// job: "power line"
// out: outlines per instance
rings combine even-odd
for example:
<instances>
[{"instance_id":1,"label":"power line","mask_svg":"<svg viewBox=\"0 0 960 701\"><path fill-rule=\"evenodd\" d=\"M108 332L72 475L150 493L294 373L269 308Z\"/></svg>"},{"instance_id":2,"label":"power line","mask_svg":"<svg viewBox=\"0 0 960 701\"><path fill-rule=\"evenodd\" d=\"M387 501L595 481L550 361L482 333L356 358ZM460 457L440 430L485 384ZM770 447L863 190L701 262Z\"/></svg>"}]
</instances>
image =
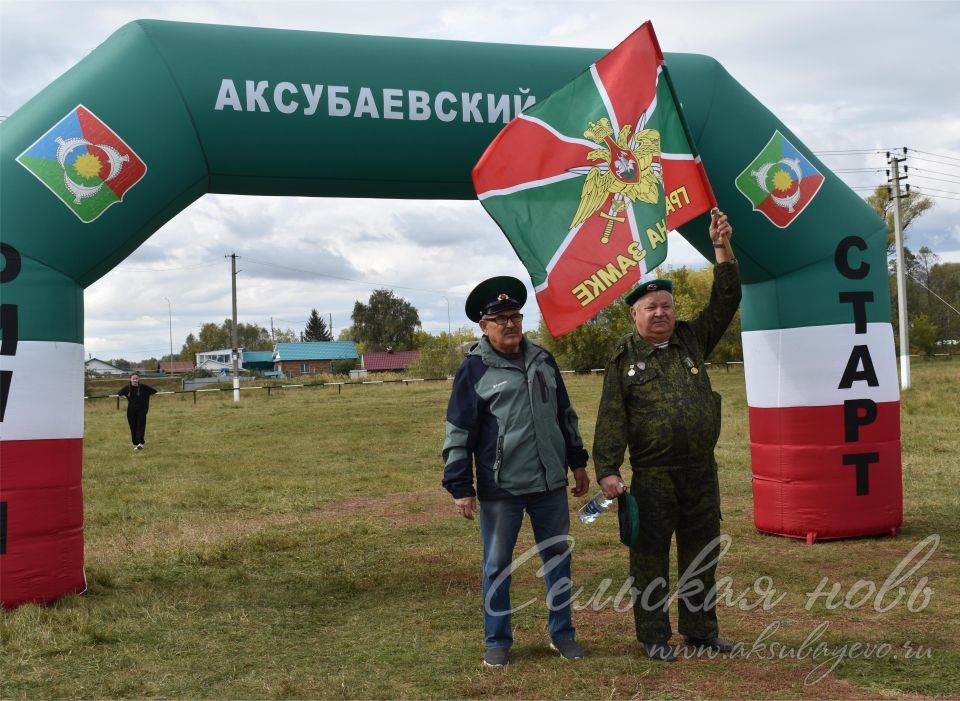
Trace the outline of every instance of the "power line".
<instances>
[{"instance_id":1,"label":"power line","mask_svg":"<svg viewBox=\"0 0 960 701\"><path fill-rule=\"evenodd\" d=\"M913 161L920 161L926 163L931 163L933 164L951 167L960 167L957 164L919 157L912 155L907 156Z\"/></svg>"},{"instance_id":2,"label":"power line","mask_svg":"<svg viewBox=\"0 0 960 701\"><path fill-rule=\"evenodd\" d=\"M885 172L884 169L874 168L848 168L844 169L832 169L832 172L837 173L880 173Z\"/></svg>"},{"instance_id":3,"label":"power line","mask_svg":"<svg viewBox=\"0 0 960 701\"><path fill-rule=\"evenodd\" d=\"M923 186L914 189L921 190L925 192L931 190L942 193L956 195L960 195L960 192L945 190L939 188L935 188Z\"/></svg>"},{"instance_id":4,"label":"power line","mask_svg":"<svg viewBox=\"0 0 960 701\"><path fill-rule=\"evenodd\" d=\"M919 285L924 289L934 296L944 304L960 316L960 310L958 310L932 290L929 288L917 278L913 275L908 272L907 275L912 279Z\"/></svg>"},{"instance_id":5,"label":"power line","mask_svg":"<svg viewBox=\"0 0 960 701\"><path fill-rule=\"evenodd\" d=\"M938 175L944 175L950 177L956 177L960 178L960 173L956 174L952 173L945 173L940 171L928 170L924 168L918 168L914 167L912 172L931 173Z\"/></svg>"},{"instance_id":6,"label":"power line","mask_svg":"<svg viewBox=\"0 0 960 701\"><path fill-rule=\"evenodd\" d=\"M927 155L954 161L960 162L960 158L955 157L946 155L933 153L920 150L916 149L908 149L914 153L921 153Z\"/></svg>"},{"instance_id":7,"label":"power line","mask_svg":"<svg viewBox=\"0 0 960 701\"><path fill-rule=\"evenodd\" d=\"M940 182L944 182L956 184L960 184L960 179L957 180L941 178L937 178L925 175L914 176L920 179L931 180Z\"/></svg>"},{"instance_id":8,"label":"power line","mask_svg":"<svg viewBox=\"0 0 960 701\"><path fill-rule=\"evenodd\" d=\"M923 196L932 198L936 199L953 200L960 201L960 197L950 197L943 195L931 194L927 193L923 193Z\"/></svg>"},{"instance_id":9,"label":"power line","mask_svg":"<svg viewBox=\"0 0 960 701\"><path fill-rule=\"evenodd\" d=\"M894 149L883 149L879 150L875 149L851 149L847 150L833 150L815 151L814 155L820 156L831 155L861 155L880 154Z\"/></svg>"}]
</instances>

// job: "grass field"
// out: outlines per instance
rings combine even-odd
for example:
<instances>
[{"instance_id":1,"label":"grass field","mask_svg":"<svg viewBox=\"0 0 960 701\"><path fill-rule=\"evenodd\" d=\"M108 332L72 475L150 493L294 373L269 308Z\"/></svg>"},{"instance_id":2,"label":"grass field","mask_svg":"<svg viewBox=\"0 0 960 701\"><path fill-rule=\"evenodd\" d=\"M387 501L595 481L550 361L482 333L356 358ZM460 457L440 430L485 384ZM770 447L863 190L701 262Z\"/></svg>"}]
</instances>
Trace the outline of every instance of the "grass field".
<instances>
[{"instance_id":1,"label":"grass field","mask_svg":"<svg viewBox=\"0 0 960 701\"><path fill-rule=\"evenodd\" d=\"M573 523L577 630L588 656L580 662L564 662L548 650L538 559L530 560L514 574L513 602L536 601L514 615L513 665L501 672L482 668L478 524L455 517L451 498L440 488L440 449L449 383L348 386L245 393L237 406L229 394L158 396L152 403L145 452L132 452L124 415L111 399L87 402L84 469L88 593L46 606L24 606L0 615L0 698L453 698L457 699L922 698L960 695L960 504L957 490L960 364L955 360L914 363L913 388L902 396L905 522L897 538L880 537L814 544L758 534L753 528L747 416L742 371L711 370L715 387L724 395L724 427L718 450L725 532L732 538L718 575L731 577L730 597L718 607L723 635L744 642L744 654L732 659L684 659L670 666L646 660L634 639L632 614L610 600L626 580L627 552L617 541L615 518L607 515L589 526ZM567 379L588 447L591 443L601 380L587 376ZM930 557L891 592L873 593L921 542ZM823 578L838 588L839 607L807 599ZM533 544L526 524L517 553Z\"/></svg>"}]
</instances>

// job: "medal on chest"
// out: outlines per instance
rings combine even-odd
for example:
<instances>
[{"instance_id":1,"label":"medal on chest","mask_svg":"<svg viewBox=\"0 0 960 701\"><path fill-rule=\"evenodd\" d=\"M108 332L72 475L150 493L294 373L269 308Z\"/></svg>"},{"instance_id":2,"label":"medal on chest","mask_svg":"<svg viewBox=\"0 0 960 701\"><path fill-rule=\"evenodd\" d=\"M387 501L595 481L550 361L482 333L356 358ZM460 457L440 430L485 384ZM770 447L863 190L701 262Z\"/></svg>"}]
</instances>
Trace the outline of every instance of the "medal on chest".
<instances>
[{"instance_id":1,"label":"medal on chest","mask_svg":"<svg viewBox=\"0 0 960 701\"><path fill-rule=\"evenodd\" d=\"M637 361L639 362L630 364L627 374L628 376L632 377L636 375L637 371L643 371L646 366L645 362L641 361Z\"/></svg>"}]
</instances>

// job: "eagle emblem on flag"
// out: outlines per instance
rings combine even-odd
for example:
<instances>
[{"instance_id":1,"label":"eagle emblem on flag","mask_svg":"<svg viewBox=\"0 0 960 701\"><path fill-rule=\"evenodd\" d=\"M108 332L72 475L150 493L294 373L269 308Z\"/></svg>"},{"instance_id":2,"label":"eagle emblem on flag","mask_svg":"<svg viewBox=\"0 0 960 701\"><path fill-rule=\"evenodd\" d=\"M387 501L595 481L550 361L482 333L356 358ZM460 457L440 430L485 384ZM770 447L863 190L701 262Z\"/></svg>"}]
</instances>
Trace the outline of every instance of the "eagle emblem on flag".
<instances>
[{"instance_id":1,"label":"eagle emblem on flag","mask_svg":"<svg viewBox=\"0 0 960 701\"><path fill-rule=\"evenodd\" d=\"M569 228L575 228L611 201L607 212L600 212L600 217L607 220L601 239L601 243L608 244L614 223L625 221L619 214L632 202L640 201L652 204L658 204L662 183L660 157L660 133L653 129L640 129L632 136L633 125L624 124L614 142L613 137L614 132L609 120L603 117L584 131L584 136L603 147L590 151L587 155L587 160L603 162L593 167L573 168L571 172L586 172L579 205Z\"/></svg>"}]
</instances>

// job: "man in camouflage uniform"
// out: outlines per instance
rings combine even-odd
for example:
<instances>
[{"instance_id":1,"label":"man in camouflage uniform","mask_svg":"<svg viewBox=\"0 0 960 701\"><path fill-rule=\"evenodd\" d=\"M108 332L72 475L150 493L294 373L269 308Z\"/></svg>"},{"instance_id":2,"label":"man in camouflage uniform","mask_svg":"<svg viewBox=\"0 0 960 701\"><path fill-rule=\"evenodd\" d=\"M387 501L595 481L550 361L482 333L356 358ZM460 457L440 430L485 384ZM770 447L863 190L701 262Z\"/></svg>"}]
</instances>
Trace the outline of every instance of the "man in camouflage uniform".
<instances>
[{"instance_id":1,"label":"man in camouflage uniform","mask_svg":"<svg viewBox=\"0 0 960 701\"><path fill-rule=\"evenodd\" d=\"M741 295L738 268L728 241L733 231L724 214L714 209L709 226L717 261L709 304L691 322L676 321L670 280L642 282L626 296L637 330L621 340L606 368L593 448L596 476L605 495L615 499L623 490L619 469L628 446L633 477L629 491L637 502L640 523L637 541L630 547L630 566L637 594L633 607L638 639L651 659L673 661L676 655L669 644L672 633L669 617L669 568L671 536L677 533L678 573L691 572L690 580L678 583L679 631L692 646L728 653L733 645L720 639L713 597L720 521L719 493L714 448L720 432L720 395L713 391L703 363L724 333L738 307Z\"/></svg>"}]
</instances>

